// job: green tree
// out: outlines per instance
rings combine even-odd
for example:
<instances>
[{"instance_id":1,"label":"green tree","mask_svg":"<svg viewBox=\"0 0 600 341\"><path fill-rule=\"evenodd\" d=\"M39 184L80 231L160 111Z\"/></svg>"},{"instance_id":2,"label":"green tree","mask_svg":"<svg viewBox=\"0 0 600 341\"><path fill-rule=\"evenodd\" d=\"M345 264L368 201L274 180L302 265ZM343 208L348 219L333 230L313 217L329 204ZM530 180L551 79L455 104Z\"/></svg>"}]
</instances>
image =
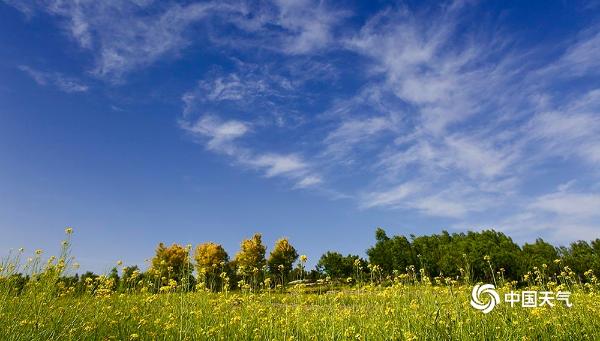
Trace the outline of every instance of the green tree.
<instances>
[{"instance_id":1,"label":"green tree","mask_svg":"<svg viewBox=\"0 0 600 341\"><path fill-rule=\"evenodd\" d=\"M522 261L523 265L522 268L524 272L532 269L535 267L541 268L545 263L550 269L557 270L553 261L559 257L557 248L540 238L538 238L533 244L525 243L522 248Z\"/></svg>"},{"instance_id":2,"label":"green tree","mask_svg":"<svg viewBox=\"0 0 600 341\"><path fill-rule=\"evenodd\" d=\"M461 267L464 270L467 266L462 256L464 251L460 246L460 241L465 235L451 235L446 231L442 231L441 235L435 234L428 236L420 236L418 237L412 236L412 247L417 259L418 266L424 269L429 275L438 276L440 275L454 277L461 275L460 271Z\"/></svg>"},{"instance_id":3,"label":"green tree","mask_svg":"<svg viewBox=\"0 0 600 341\"><path fill-rule=\"evenodd\" d=\"M569 266L576 274L581 275L591 269L595 271L598 276L598 265L600 260L593 247L598 242L592 242L592 246L585 241L577 241L570 244L569 248L561 248L561 255L564 261L564 265Z\"/></svg>"},{"instance_id":4,"label":"green tree","mask_svg":"<svg viewBox=\"0 0 600 341\"><path fill-rule=\"evenodd\" d=\"M355 255L350 255L344 256L337 252L329 251L322 255L317 264L317 270L322 273L323 273L332 278L345 279L349 277L356 277L361 275L367 268L366 261ZM356 265L358 259L358 269ZM358 270L359 274L356 274Z\"/></svg>"},{"instance_id":5,"label":"green tree","mask_svg":"<svg viewBox=\"0 0 600 341\"><path fill-rule=\"evenodd\" d=\"M509 279L517 279L522 275L521 262L522 256L520 247L509 237L502 233L492 230L485 230L480 232L469 232L466 234L456 234L452 237L456 239L454 244L462 253L466 255L466 260L471 266L474 280L485 280L492 281L498 277L503 277Z\"/></svg>"},{"instance_id":6,"label":"green tree","mask_svg":"<svg viewBox=\"0 0 600 341\"><path fill-rule=\"evenodd\" d=\"M375 234L376 236L376 244L367 250L367 254L369 258L369 263L380 266L384 274L391 274L394 270L405 271L407 266L415 264L415 256L410 243L406 237L400 236L388 237L384 230L378 227Z\"/></svg>"}]
</instances>

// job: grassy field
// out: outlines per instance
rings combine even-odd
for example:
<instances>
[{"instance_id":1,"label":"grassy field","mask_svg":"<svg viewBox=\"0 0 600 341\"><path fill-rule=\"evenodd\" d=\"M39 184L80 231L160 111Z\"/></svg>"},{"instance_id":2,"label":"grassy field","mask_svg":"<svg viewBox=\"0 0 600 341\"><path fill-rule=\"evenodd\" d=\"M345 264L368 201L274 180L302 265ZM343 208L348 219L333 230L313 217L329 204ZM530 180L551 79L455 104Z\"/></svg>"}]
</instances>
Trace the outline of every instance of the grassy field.
<instances>
[{"instance_id":1,"label":"grassy field","mask_svg":"<svg viewBox=\"0 0 600 341\"><path fill-rule=\"evenodd\" d=\"M569 277L569 273L559 274L557 283L541 277L539 271L529 287L517 290L572 290L571 309L557 302L554 307L524 308L503 303L486 315L470 306L472 285L455 279L429 278L415 274L399 274L384 281L344 284L325 281L318 284L302 284L271 288L211 292L198 288L192 291L183 290L174 282L170 288L153 292L142 283L141 287L135 285L121 292L111 289L111 278L102 276L88 282L89 291L79 292L58 280L72 266L66 241L61 255L43 261L40 252L20 265L21 252L1 263L0 340L284 340L484 340L491 339L514 340L537 340L556 339L563 340L600 340L600 292L595 278L585 285ZM10 274L22 272L32 275L17 293ZM516 283L497 283L501 297L513 287Z\"/></svg>"},{"instance_id":2,"label":"grassy field","mask_svg":"<svg viewBox=\"0 0 600 341\"><path fill-rule=\"evenodd\" d=\"M573 340L583 339L596 340L600 338L600 298L597 293L575 293L572 297L573 307L525 308L501 305L488 314L481 313L469 305L469 287L412 286L397 285L385 288L367 287L356 290L346 289L319 294L292 289L287 293L217 293L199 292L156 294L117 294L102 296L57 297L30 292L18 297L3 297L0 316L0 340L49 340L53 339L126 340L136 339L185 340L205 339L224 340L240 339L283 340L305 340L348 339L365 340L478 339L533 340L550 339Z\"/></svg>"}]
</instances>

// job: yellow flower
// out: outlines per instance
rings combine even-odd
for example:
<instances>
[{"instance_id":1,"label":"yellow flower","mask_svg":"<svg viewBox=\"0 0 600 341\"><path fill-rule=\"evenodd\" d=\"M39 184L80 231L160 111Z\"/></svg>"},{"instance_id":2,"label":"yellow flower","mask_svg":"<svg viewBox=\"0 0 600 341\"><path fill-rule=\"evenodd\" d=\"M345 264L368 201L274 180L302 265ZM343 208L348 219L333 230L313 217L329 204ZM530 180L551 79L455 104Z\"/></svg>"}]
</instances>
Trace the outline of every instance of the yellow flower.
<instances>
[{"instance_id":1,"label":"yellow flower","mask_svg":"<svg viewBox=\"0 0 600 341\"><path fill-rule=\"evenodd\" d=\"M300 257L300 261L303 263L305 263L307 260L307 256L305 255L301 255Z\"/></svg>"},{"instance_id":2,"label":"yellow flower","mask_svg":"<svg viewBox=\"0 0 600 341\"><path fill-rule=\"evenodd\" d=\"M41 255L43 251L41 249L37 249L35 252L36 255Z\"/></svg>"},{"instance_id":3,"label":"yellow flower","mask_svg":"<svg viewBox=\"0 0 600 341\"><path fill-rule=\"evenodd\" d=\"M73 233L73 229L72 227L68 227L66 228L65 229L65 233L69 235Z\"/></svg>"}]
</instances>

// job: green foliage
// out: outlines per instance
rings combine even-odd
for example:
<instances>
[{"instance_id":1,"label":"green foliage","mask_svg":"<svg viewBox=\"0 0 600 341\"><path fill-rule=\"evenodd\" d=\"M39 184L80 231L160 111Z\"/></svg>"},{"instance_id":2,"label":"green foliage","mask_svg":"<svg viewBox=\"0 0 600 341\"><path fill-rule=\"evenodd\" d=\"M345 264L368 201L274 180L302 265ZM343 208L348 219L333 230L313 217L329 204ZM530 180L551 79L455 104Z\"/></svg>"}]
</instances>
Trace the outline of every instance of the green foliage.
<instances>
[{"instance_id":1,"label":"green foliage","mask_svg":"<svg viewBox=\"0 0 600 341\"><path fill-rule=\"evenodd\" d=\"M559 249L560 254L563 259L563 264L569 266L576 274L582 274L589 269L591 269L598 274L600 273L600 244L599 246L600 240L598 238L590 244L585 241L578 241L571 243L569 248L563 247Z\"/></svg>"},{"instance_id":2,"label":"green foliage","mask_svg":"<svg viewBox=\"0 0 600 341\"><path fill-rule=\"evenodd\" d=\"M357 277L357 270L359 276L367 267L366 261L355 255L350 255L344 256L337 252L327 251L319 260L317 266L317 270L332 278L336 278L345 279L349 277Z\"/></svg>"},{"instance_id":3,"label":"green foliage","mask_svg":"<svg viewBox=\"0 0 600 341\"><path fill-rule=\"evenodd\" d=\"M415 265L415 254L409 241L403 236L395 236L391 238L388 237L383 229L379 228L376 232L376 238L377 242L374 246L367 250L367 254L371 263L380 267L384 273L391 274L393 270L404 270L410 265Z\"/></svg>"},{"instance_id":4,"label":"green foliage","mask_svg":"<svg viewBox=\"0 0 600 341\"><path fill-rule=\"evenodd\" d=\"M553 270L557 270L558 266L553 263L559 256L557 248L538 237L534 243L525 243L522 248L522 258L523 264L522 269L531 269L535 267L541 268L543 265L550 266Z\"/></svg>"},{"instance_id":5,"label":"green foliage","mask_svg":"<svg viewBox=\"0 0 600 341\"><path fill-rule=\"evenodd\" d=\"M412 242L403 236L388 237L384 230L378 229L376 233L376 244L367 250L370 264L379 265L385 274L390 274L395 270L404 272L408 266L413 265L422 270L425 275L434 276L444 275L448 277L465 276L470 280L481 280L494 281L499 278L519 280L528 266L538 262L551 262L557 257L556 250L550 245L540 240L534 244L524 245L524 251L505 234L492 230L478 232L458 233L450 234L446 231L428 236L411 236ZM591 248L587 248L583 245L573 245L579 254L574 258L583 259L589 256ZM491 268L497 269L499 273L495 273ZM577 265L577 270L585 267Z\"/></svg>"}]
</instances>

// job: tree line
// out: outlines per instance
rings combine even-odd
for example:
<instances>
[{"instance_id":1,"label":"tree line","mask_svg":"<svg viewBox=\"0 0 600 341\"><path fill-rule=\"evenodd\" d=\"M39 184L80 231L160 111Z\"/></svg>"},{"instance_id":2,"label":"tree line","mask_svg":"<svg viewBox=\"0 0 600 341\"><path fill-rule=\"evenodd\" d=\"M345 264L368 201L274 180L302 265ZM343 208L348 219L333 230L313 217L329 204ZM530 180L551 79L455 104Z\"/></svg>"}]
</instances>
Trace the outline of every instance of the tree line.
<instances>
[{"instance_id":1,"label":"tree line","mask_svg":"<svg viewBox=\"0 0 600 341\"><path fill-rule=\"evenodd\" d=\"M450 233L446 231L436 234L406 237L402 235L390 236L379 227L375 232L375 244L366 250L367 259L354 255L344 255L335 251L328 251L321 256L315 268L309 271L305 270L306 256L300 256L287 238L279 239L266 259L266 248L259 233L243 241L235 257L231 260L222 245L211 242L198 245L193 252L193 266L189 257L189 249L177 244L167 246L159 244L149 272L159 275L163 282L170 279L178 281L188 277L210 289L254 287L268 285L283 285L292 280L316 281L320 279L339 280L350 283L375 279L382 280L401 273L416 271L422 276L456 278L471 282L480 281L491 281L499 276L505 280L523 282L533 271L544 271L548 273L560 273L566 268L585 281L584 274L590 270L600 274L600 239L589 242L583 241L572 242L568 247L557 247L541 239L520 246L504 233L493 230L473 231L465 233ZM196 270L196 277L192 276L192 270Z\"/></svg>"},{"instance_id":2,"label":"tree line","mask_svg":"<svg viewBox=\"0 0 600 341\"><path fill-rule=\"evenodd\" d=\"M335 251L328 251L321 256L314 269L306 270L307 257L299 254L287 238L278 239L267 257L267 249L259 233L241 242L239 251L231 259L222 245L212 242L201 243L195 247L176 244L168 246L162 243L158 245L148 270L142 271L136 266L113 268L109 275L101 276L89 272L60 279L76 291L122 291L142 287L157 291L169 291L179 287L186 290L203 289L218 291L235 289L252 290L267 288L283 287L293 281L339 283L388 282L402 274L411 274L418 279L443 278L468 282L504 280L525 283L534 273L559 274L566 272L584 282L592 275L600 273L600 240L572 242L568 247L557 247L541 239L520 246L505 234L494 230L451 234L446 231L436 234L417 236L389 235L379 227L375 232L375 243L366 250L367 259L351 254L345 256ZM24 284L28 280L27 276L21 275L12 282ZM95 280L100 277L107 279L100 282Z\"/></svg>"}]
</instances>

